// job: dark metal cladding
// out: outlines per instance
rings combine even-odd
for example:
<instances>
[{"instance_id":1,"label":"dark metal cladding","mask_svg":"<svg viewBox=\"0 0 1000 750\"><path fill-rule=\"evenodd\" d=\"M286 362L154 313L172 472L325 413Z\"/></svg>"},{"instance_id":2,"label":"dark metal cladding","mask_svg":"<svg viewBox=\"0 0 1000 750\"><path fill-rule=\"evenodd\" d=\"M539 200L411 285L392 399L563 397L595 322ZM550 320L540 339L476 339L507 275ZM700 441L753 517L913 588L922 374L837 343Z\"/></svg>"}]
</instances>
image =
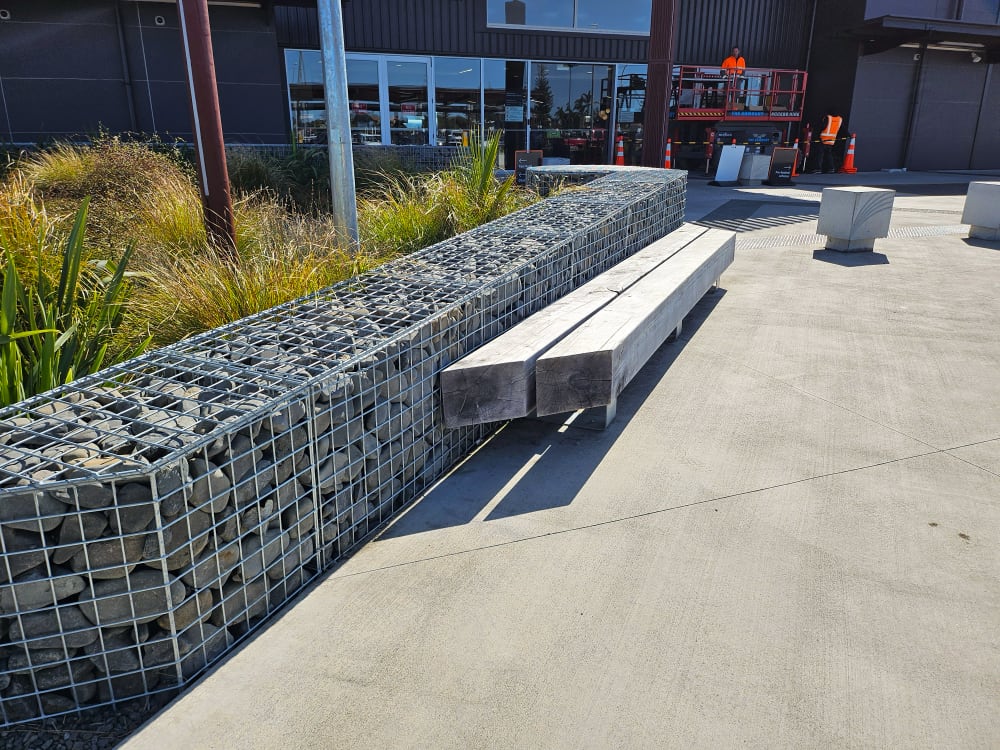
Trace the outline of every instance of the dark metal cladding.
<instances>
[{"instance_id":1,"label":"dark metal cladding","mask_svg":"<svg viewBox=\"0 0 1000 750\"><path fill-rule=\"evenodd\" d=\"M452 0L425 0L415 3L404 0L351 0L343 5L345 43L349 51L384 52L523 59L561 59L591 62L645 62L648 43L646 36L636 36L529 30L490 29L486 24L486 0L459 2ZM274 10L279 46L295 48L318 48L317 16L314 3L311 7L276 5ZM392 19L405 19L405 23L394 23Z\"/></svg>"},{"instance_id":2,"label":"dark metal cladding","mask_svg":"<svg viewBox=\"0 0 1000 750\"><path fill-rule=\"evenodd\" d=\"M701 65L718 65L729 53L733 46L738 46L750 67L764 67L801 69L805 67L814 1L810 0L680 0L680 18L677 38L676 61L684 64Z\"/></svg>"},{"instance_id":3,"label":"dark metal cladding","mask_svg":"<svg viewBox=\"0 0 1000 750\"><path fill-rule=\"evenodd\" d=\"M416 5L406 0L352 0L344 3L345 42L349 50L528 59L562 59L593 62L646 62L649 37L523 30L492 29L486 26L486 1L424 0ZM679 0L680 10L676 61L688 64L719 64L734 44L740 46L751 66L801 68L806 59L813 0ZM284 47L319 48L315 4L276 5L274 12L279 44ZM406 18L406 23L386 23L385 19Z\"/></svg>"}]
</instances>

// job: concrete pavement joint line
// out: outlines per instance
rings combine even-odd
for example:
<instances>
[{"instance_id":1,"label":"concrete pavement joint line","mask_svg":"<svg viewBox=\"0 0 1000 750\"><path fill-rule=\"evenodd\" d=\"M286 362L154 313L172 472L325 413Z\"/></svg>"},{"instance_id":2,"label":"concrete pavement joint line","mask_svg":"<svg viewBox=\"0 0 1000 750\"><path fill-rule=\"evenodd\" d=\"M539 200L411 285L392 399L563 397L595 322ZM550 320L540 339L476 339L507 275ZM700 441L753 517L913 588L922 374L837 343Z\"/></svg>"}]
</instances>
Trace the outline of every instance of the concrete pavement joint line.
<instances>
[{"instance_id":1,"label":"concrete pavement joint line","mask_svg":"<svg viewBox=\"0 0 1000 750\"><path fill-rule=\"evenodd\" d=\"M327 580L334 580L394 569L420 563L433 561L480 551L504 547L557 535L603 527L662 514L672 511L686 509L721 501L732 500L751 495L831 477L862 471L920 458L946 453L953 448L929 451L872 464L849 468L744 491L673 506L588 524L471 548L377 567L348 573L330 575Z\"/></svg>"},{"instance_id":2,"label":"concrete pavement joint line","mask_svg":"<svg viewBox=\"0 0 1000 750\"><path fill-rule=\"evenodd\" d=\"M981 470L1000 479L1000 474L988 468L957 455L951 453L950 451L991 442L995 441L991 439L978 442L967 445L959 446L945 450L944 452L948 455L968 465Z\"/></svg>"},{"instance_id":3,"label":"concrete pavement joint line","mask_svg":"<svg viewBox=\"0 0 1000 750\"><path fill-rule=\"evenodd\" d=\"M710 348L695 344L695 345L728 359L737 365L781 384L798 392L868 421L878 426L919 443L938 452L952 450L948 448L940 448L859 412L825 398L786 381L776 376L741 362L731 356ZM689 344L693 343L693 339L681 337Z\"/></svg>"}]
</instances>

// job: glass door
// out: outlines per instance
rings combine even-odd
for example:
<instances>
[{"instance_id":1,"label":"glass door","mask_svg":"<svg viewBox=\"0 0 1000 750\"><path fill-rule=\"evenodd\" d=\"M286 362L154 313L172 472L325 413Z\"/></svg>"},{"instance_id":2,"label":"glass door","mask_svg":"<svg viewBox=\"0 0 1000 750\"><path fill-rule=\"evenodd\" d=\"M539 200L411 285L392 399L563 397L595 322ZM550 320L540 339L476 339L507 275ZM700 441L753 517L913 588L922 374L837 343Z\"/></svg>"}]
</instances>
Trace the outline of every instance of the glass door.
<instances>
[{"instance_id":1,"label":"glass door","mask_svg":"<svg viewBox=\"0 0 1000 750\"><path fill-rule=\"evenodd\" d=\"M379 76L377 60L372 59L347 57L346 66L352 143L356 145L378 145L382 143L381 120L381 111L379 97Z\"/></svg>"},{"instance_id":2,"label":"glass door","mask_svg":"<svg viewBox=\"0 0 1000 750\"><path fill-rule=\"evenodd\" d=\"M386 92L384 100L387 105L387 116L389 120L389 143L401 145L423 145L436 143L435 132L431 125L434 105L429 84L430 62L428 58L396 57L386 57L384 61Z\"/></svg>"}]
</instances>

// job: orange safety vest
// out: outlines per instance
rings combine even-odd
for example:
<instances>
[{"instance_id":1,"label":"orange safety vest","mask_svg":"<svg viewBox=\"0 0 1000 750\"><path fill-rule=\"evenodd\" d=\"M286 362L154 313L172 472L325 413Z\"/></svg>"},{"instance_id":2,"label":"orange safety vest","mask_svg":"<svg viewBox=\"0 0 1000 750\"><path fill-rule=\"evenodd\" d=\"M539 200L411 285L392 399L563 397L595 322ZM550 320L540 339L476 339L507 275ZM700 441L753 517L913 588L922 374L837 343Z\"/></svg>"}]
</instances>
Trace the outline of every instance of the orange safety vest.
<instances>
[{"instance_id":1,"label":"orange safety vest","mask_svg":"<svg viewBox=\"0 0 1000 750\"><path fill-rule=\"evenodd\" d=\"M828 116L826 124L823 130L820 134L820 139L823 144L831 146L835 144L837 135L842 123L842 118L839 116Z\"/></svg>"},{"instance_id":2,"label":"orange safety vest","mask_svg":"<svg viewBox=\"0 0 1000 750\"><path fill-rule=\"evenodd\" d=\"M743 56L736 58L730 55L723 62L721 66L724 72L734 72L740 75L744 73L746 65L745 60Z\"/></svg>"}]
</instances>

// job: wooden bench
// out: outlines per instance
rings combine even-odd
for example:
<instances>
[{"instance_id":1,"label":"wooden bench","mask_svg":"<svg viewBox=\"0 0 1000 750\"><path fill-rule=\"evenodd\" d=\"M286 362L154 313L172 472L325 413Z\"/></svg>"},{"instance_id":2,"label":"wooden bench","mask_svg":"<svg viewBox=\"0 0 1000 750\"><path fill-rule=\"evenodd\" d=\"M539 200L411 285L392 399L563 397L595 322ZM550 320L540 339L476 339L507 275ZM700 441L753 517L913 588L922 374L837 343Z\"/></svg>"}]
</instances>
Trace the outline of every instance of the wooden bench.
<instances>
[{"instance_id":1,"label":"wooden bench","mask_svg":"<svg viewBox=\"0 0 1000 750\"><path fill-rule=\"evenodd\" d=\"M445 427L451 428L537 415L543 416L602 406L605 425L614 415L617 396L669 334L679 331L683 318L717 280L734 258L735 235L731 232L685 224L542 310L444 370L440 379Z\"/></svg>"}]
</instances>

